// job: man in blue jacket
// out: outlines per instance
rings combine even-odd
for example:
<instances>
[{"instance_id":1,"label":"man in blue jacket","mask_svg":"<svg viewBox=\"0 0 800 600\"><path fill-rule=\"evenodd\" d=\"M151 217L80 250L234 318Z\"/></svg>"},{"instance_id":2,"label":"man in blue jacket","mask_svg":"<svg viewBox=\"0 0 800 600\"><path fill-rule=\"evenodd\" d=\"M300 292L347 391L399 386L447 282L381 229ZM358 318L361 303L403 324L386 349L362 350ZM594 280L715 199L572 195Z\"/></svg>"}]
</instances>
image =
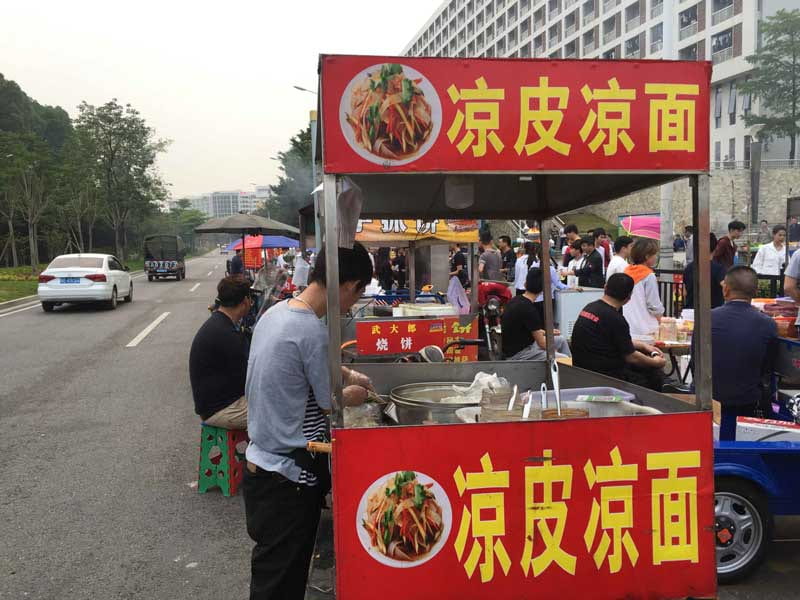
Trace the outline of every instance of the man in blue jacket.
<instances>
[{"instance_id":1,"label":"man in blue jacket","mask_svg":"<svg viewBox=\"0 0 800 600\"><path fill-rule=\"evenodd\" d=\"M757 274L752 268L745 266L733 266L727 273L722 283L722 287L725 304L712 310L711 316L712 332L712 362L713 398L721 403L721 416L720 440L735 440L737 416L754 416L765 392L764 379L771 369L777 337L777 327L773 320L750 305L758 290Z\"/></svg>"}]
</instances>

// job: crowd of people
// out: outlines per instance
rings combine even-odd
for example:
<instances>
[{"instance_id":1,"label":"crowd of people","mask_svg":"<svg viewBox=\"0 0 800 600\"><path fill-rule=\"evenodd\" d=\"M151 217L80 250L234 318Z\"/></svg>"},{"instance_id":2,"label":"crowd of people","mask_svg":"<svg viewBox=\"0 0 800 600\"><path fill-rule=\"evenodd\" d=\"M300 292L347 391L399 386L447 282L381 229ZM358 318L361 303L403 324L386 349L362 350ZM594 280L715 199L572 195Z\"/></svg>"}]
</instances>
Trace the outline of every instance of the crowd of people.
<instances>
[{"instance_id":1,"label":"crowd of people","mask_svg":"<svg viewBox=\"0 0 800 600\"><path fill-rule=\"evenodd\" d=\"M285 284L286 264L268 263L251 279L247 275L239 252L231 259L227 276L218 283L215 309L196 334L189 354L190 377L196 412L205 424L231 429L247 429L250 439L243 488L248 532L255 544L252 555L251 588L253 597L295 598L303 595L319 516L331 481L327 461L306 451L307 442L327 439L326 415L331 409L331 379L328 364L328 330L321 319L327 313L327 280L324 250L312 266L304 257L294 258L295 275L303 281L298 293L283 299L276 291ZM664 312L654 269L658 259L659 243L652 239L620 236L612 242L602 228L582 237L575 225L566 225L564 229L562 258L541 265L539 244L527 240L516 251L509 236L501 236L496 244L488 232L481 234L477 268L480 281L510 289L501 319L503 358L510 360L545 360L547 356L544 317L544 281L549 276L553 292L574 278L579 288L602 288L603 296L586 304L576 317L569 342L556 330L552 331L556 356L572 357L573 365L655 390L663 389L665 354L645 338L657 329ZM722 404L721 439L734 438L737 416L770 413L765 377L769 372L777 335L775 322L750 305L758 293L758 272L781 273L784 267L786 238L800 232L796 220L788 228L760 223L761 246L752 267L735 265L736 243L747 227L733 220L725 237L710 239L712 315L713 397ZM338 299L343 313L351 308L375 279L383 290L406 287L406 252L382 247L373 255L358 242L351 249L339 249ZM374 391L369 378L342 367L343 405L359 405ZM459 245L451 245L450 284L468 289L470 262ZM687 227L683 239L689 262L685 273L686 305L693 307L693 230ZM800 302L800 253L795 253L786 267L786 293ZM243 325L254 305L254 288L265 304L250 334Z\"/></svg>"}]
</instances>

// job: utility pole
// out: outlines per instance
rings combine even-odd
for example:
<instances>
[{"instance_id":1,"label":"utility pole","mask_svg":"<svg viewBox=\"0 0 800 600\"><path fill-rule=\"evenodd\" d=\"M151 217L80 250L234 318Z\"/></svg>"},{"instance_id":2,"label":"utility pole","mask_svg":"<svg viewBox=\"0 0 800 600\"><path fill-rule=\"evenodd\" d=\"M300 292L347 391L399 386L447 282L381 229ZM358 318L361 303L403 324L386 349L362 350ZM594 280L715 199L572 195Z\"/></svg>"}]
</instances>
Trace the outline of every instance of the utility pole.
<instances>
[{"instance_id":1,"label":"utility pole","mask_svg":"<svg viewBox=\"0 0 800 600\"><path fill-rule=\"evenodd\" d=\"M673 200L674 184L671 182L660 186L660 240L659 269L673 269ZM677 58L676 42L678 31L676 25L677 15L676 8L677 0L664 0L662 18L662 55L664 59L673 60Z\"/></svg>"},{"instance_id":2,"label":"utility pole","mask_svg":"<svg viewBox=\"0 0 800 600\"><path fill-rule=\"evenodd\" d=\"M314 205L315 241L316 252L319 253L322 247L320 219L320 213L318 195L314 190L317 188L316 177L316 150L317 128L317 110L311 110L310 115L311 157L312 191L312 197ZM301 235L305 234L301 231Z\"/></svg>"}]
</instances>

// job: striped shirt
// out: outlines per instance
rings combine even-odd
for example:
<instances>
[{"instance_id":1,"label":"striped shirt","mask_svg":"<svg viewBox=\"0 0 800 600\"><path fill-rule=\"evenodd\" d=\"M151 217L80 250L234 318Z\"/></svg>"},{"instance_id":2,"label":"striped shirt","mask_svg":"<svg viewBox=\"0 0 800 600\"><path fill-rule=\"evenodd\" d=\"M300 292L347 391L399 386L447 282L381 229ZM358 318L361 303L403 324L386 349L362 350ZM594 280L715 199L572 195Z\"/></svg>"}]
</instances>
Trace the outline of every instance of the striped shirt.
<instances>
[{"instance_id":1,"label":"striped shirt","mask_svg":"<svg viewBox=\"0 0 800 600\"><path fill-rule=\"evenodd\" d=\"M302 431L305 438L309 441L322 441L326 439L328 430L328 424L325 415L319 407L314 397L313 391L310 391L303 422ZM309 486L313 486L317 485L317 477L311 473L305 470L301 470L298 482Z\"/></svg>"}]
</instances>

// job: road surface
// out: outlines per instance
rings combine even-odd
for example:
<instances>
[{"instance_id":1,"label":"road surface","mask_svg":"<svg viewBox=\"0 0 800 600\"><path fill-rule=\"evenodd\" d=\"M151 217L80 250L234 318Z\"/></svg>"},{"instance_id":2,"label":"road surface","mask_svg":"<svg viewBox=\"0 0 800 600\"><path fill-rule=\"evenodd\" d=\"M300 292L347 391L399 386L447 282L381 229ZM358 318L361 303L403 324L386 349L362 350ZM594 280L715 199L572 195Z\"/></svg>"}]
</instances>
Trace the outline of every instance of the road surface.
<instances>
[{"instance_id":1,"label":"road surface","mask_svg":"<svg viewBox=\"0 0 800 600\"><path fill-rule=\"evenodd\" d=\"M0 432L0 450L3 460L0 506L3 528L0 546L0 599L231 599L247 597L251 543L246 534L241 496L226 498L216 491L201 495L196 492L199 422L193 410L188 374L188 352L193 335L208 315L206 307L215 295L215 284L224 272L224 257L212 256L189 260L186 280L149 282L141 275L134 280L135 300L111 312L102 308L65 306L47 315L36 304L22 305L0 312ZM800 573L800 541L773 544L767 564L747 583L720 588L720 598L733 600L798 598L797 583ZM780 525L783 534L800 539L800 527ZM327 589L330 579L323 570L315 580L322 589ZM332 595L309 591L309 598L328 598Z\"/></svg>"},{"instance_id":2,"label":"road surface","mask_svg":"<svg viewBox=\"0 0 800 600\"><path fill-rule=\"evenodd\" d=\"M250 541L246 534L241 496L226 498L217 492L199 495L193 486L197 478L199 421L194 413L188 377L188 352L195 332L208 316L207 306L214 297L216 284L224 272L224 257L216 256L189 260L186 281L164 280L149 282L141 275L134 280L134 303L121 303L115 311L86 306L64 306L47 315L37 306L0 312L0 412L2 424L0 451L4 457L0 501L4 524L0 549L0 598L169 599L246 598L248 589ZM133 347L127 346L166 312L166 316Z\"/></svg>"}]
</instances>

